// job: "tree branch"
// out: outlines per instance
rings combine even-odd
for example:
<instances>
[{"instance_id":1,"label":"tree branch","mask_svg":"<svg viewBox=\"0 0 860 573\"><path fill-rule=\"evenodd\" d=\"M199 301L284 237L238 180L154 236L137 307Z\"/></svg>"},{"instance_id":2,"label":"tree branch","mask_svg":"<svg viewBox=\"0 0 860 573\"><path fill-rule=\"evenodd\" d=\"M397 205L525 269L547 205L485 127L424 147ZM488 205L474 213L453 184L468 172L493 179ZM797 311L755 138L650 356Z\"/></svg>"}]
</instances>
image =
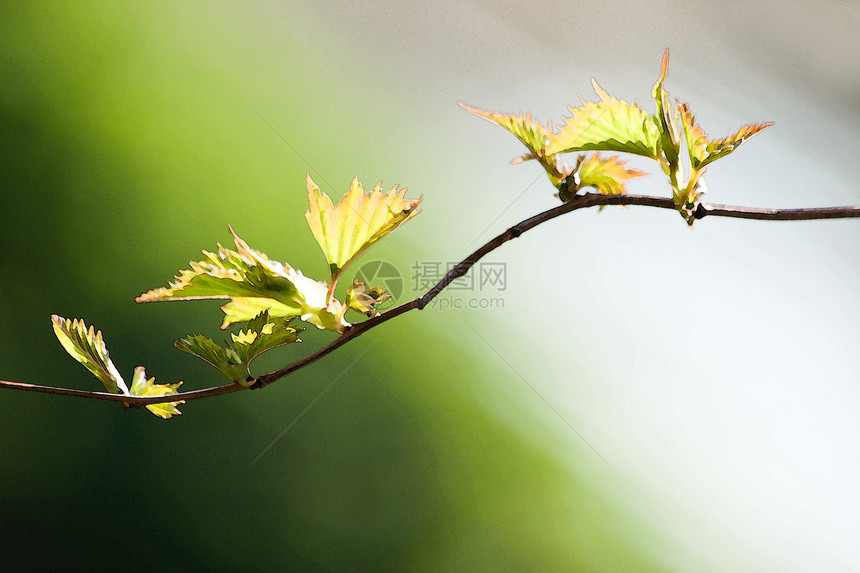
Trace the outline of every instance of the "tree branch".
<instances>
[{"instance_id":1,"label":"tree branch","mask_svg":"<svg viewBox=\"0 0 860 573\"><path fill-rule=\"evenodd\" d=\"M79 397L124 403L127 407L141 407L149 404L169 402L164 398L170 398L170 402L175 402L209 397L233 392L247 388L238 384L231 384L178 393L167 396L158 396L142 397L94 391L61 388L0 380L0 388L4 388L44 393Z\"/></svg>"},{"instance_id":2,"label":"tree branch","mask_svg":"<svg viewBox=\"0 0 860 573\"><path fill-rule=\"evenodd\" d=\"M489 241L448 271L444 277L426 293L378 316L356 324L349 328L339 337L323 347L287 366L259 377L250 385L250 389L262 388L306 366L315 362L368 331L385 322L414 309L422 309L446 287L453 281L464 275L482 258L505 243L518 237L527 231L543 223L570 212L589 207L611 205L636 205L673 210L677 210L671 198L641 195L602 195L595 193L586 193L575 197L570 201L520 222ZM694 218L699 219L712 216L759 220L788 221L845 218L860 218L860 206L789 209L765 209L700 203L694 211ZM148 404L186 401L235 392L247 387L234 383L164 396L141 397L27 384L0 380L0 388L5 388L121 402L128 407L141 407Z\"/></svg>"}]
</instances>

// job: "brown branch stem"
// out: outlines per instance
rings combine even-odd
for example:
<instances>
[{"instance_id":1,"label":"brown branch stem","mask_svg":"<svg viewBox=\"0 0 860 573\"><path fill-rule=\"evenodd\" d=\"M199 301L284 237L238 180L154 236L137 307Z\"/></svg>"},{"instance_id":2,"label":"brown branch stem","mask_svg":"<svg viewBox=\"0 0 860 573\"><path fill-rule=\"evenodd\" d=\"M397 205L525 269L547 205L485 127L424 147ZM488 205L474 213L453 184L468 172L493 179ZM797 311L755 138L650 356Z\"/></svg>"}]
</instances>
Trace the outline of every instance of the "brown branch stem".
<instances>
[{"instance_id":1,"label":"brown branch stem","mask_svg":"<svg viewBox=\"0 0 860 573\"><path fill-rule=\"evenodd\" d=\"M389 320L414 309L422 309L446 287L453 281L467 273L480 259L503 244L520 236L527 231L543 223L570 212L589 207L609 205L636 205L673 210L677 210L671 198L641 195L601 195L594 192L574 197L571 201L538 214L511 227L486 243L455 266L435 285L426 293L378 316L356 324L349 328L339 337L328 344L291 364L280 369L258 377L249 388L254 389L262 388L273 382L317 361L373 328ZM759 220L788 221L845 218L860 218L860 206L788 209L765 209L700 203L694 211L694 218L699 219L710 216ZM118 394L51 387L0 380L0 388L5 388L121 402L130 407L141 407L149 404L166 402L165 397L137 397ZM169 401L186 401L234 392L247 388L238 384L229 384L169 395Z\"/></svg>"}]
</instances>

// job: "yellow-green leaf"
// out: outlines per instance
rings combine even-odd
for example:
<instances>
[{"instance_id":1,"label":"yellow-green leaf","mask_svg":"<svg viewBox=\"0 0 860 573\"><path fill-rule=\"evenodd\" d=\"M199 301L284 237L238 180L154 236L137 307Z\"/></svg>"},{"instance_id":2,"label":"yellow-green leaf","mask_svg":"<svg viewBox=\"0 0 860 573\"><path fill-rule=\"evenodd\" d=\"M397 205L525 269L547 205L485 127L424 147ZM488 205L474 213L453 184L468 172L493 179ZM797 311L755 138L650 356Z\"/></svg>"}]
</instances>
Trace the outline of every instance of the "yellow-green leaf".
<instances>
[{"instance_id":1,"label":"yellow-green leaf","mask_svg":"<svg viewBox=\"0 0 860 573\"><path fill-rule=\"evenodd\" d=\"M288 265L271 260L264 254L251 248L230 228L236 247L235 251L224 247L219 243L217 253L203 252L208 260L190 262L190 270L182 270L168 286L151 290L135 298L138 303L168 300L224 299L235 297L256 297L271 298L295 309L295 315L300 314L303 296L292 280L297 272Z\"/></svg>"},{"instance_id":2,"label":"yellow-green leaf","mask_svg":"<svg viewBox=\"0 0 860 573\"><path fill-rule=\"evenodd\" d=\"M234 297L226 304L220 307L225 315L221 328L225 329L234 324L250 321L261 312L266 311L273 317L289 317L296 316L296 310L294 307L285 305L273 299L267 298Z\"/></svg>"},{"instance_id":3,"label":"yellow-green leaf","mask_svg":"<svg viewBox=\"0 0 860 573\"><path fill-rule=\"evenodd\" d=\"M657 110L657 121L659 132L659 140L660 148L668 164L662 166L672 180L674 186L679 175L678 171L680 150L680 135L677 124L677 117L669 103L669 94L663 87L667 74L669 53L668 48L664 54L660 75L652 90Z\"/></svg>"},{"instance_id":4,"label":"yellow-green leaf","mask_svg":"<svg viewBox=\"0 0 860 573\"><path fill-rule=\"evenodd\" d=\"M578 169L576 173L578 178L578 188L590 186L596 188L601 194L608 195L626 194L625 183L631 179L647 175L647 173L631 168L626 167L626 163L617 156L602 158L596 153L578 163Z\"/></svg>"},{"instance_id":5,"label":"yellow-green leaf","mask_svg":"<svg viewBox=\"0 0 860 573\"><path fill-rule=\"evenodd\" d=\"M773 122L751 124L742 126L738 131L726 137L716 140L709 141L707 147L708 157L706 162L710 162L727 155L733 151L744 142L771 125L773 125Z\"/></svg>"},{"instance_id":6,"label":"yellow-green leaf","mask_svg":"<svg viewBox=\"0 0 860 573\"><path fill-rule=\"evenodd\" d=\"M91 325L88 330L82 319L70 320L53 314L51 318L54 331L61 344L71 356L89 370L104 386L107 391L111 393L128 395L129 391L122 377L113 363L110 359L101 331L96 331Z\"/></svg>"},{"instance_id":7,"label":"yellow-green leaf","mask_svg":"<svg viewBox=\"0 0 860 573\"><path fill-rule=\"evenodd\" d=\"M709 154L707 150L708 143L706 134L696 122L695 117L692 113L688 104L678 102L678 109L680 113L681 123L683 127L692 169L697 171L704 162L708 159Z\"/></svg>"},{"instance_id":8,"label":"yellow-green leaf","mask_svg":"<svg viewBox=\"0 0 860 573\"><path fill-rule=\"evenodd\" d=\"M254 382L250 370L250 363L259 355L273 348L300 341L298 334L302 330L289 325L291 319L280 317L270 317L267 311L263 311L249 321L247 328L231 334L223 347L219 345L209 338L198 334L189 335L174 342L176 348L200 358L218 369L233 382L246 386Z\"/></svg>"},{"instance_id":9,"label":"yellow-green leaf","mask_svg":"<svg viewBox=\"0 0 860 573\"><path fill-rule=\"evenodd\" d=\"M420 212L418 206L422 199L404 199L406 188L400 189L396 185L387 192L382 191L380 182L372 191L365 193L356 177L349 190L336 205L319 189L308 173L307 182L310 209L306 213L306 219L316 240L322 249L328 261L331 279L329 299L343 270L374 243L393 231Z\"/></svg>"},{"instance_id":10,"label":"yellow-green leaf","mask_svg":"<svg viewBox=\"0 0 860 573\"><path fill-rule=\"evenodd\" d=\"M550 122L546 127L532 118L531 114L508 114L484 110L470 106L462 102L458 102L459 106L469 112L502 127L518 138L529 150L529 154L513 159L512 164L531 159L541 159L547 156L545 150L552 127Z\"/></svg>"},{"instance_id":11,"label":"yellow-green leaf","mask_svg":"<svg viewBox=\"0 0 860 573\"><path fill-rule=\"evenodd\" d=\"M326 328L340 332L350 325L342 319L344 306L335 299L328 300L329 289L327 284L313 280L288 264L271 260L263 253L251 248L230 228L237 250L228 249L219 244L217 253L204 252L206 260L190 263L190 269L182 271L169 286L151 290L136 298L138 303L172 300L231 299L221 308L225 313L222 329L234 323L249 320L265 309L273 316L289 317L297 316L321 328Z\"/></svg>"},{"instance_id":12,"label":"yellow-green leaf","mask_svg":"<svg viewBox=\"0 0 860 573\"><path fill-rule=\"evenodd\" d=\"M364 314L369 317L377 316L380 314L377 310L375 305L391 298L384 288L380 287L372 287L368 288L365 283L355 279L346 294L345 302L348 307Z\"/></svg>"},{"instance_id":13,"label":"yellow-green leaf","mask_svg":"<svg viewBox=\"0 0 860 573\"><path fill-rule=\"evenodd\" d=\"M733 134L717 140L708 140L708 136L696 122L688 104L679 102L678 107L683 125L692 168L696 170L702 169L708 164L731 153L742 143L774 123L769 122L745 125Z\"/></svg>"},{"instance_id":14,"label":"yellow-green leaf","mask_svg":"<svg viewBox=\"0 0 860 573\"><path fill-rule=\"evenodd\" d=\"M177 393L178 389L182 382L163 385L155 384L155 377L147 379L144 367L136 367L134 373L131 389L131 395L140 397L161 396L169 396ZM147 409L154 414L164 419L168 419L175 415L182 415L177 406L185 403L185 400L180 401L150 404L146 405Z\"/></svg>"},{"instance_id":15,"label":"yellow-green leaf","mask_svg":"<svg viewBox=\"0 0 860 573\"><path fill-rule=\"evenodd\" d=\"M583 105L579 107L568 107L572 115L564 119L565 123L556 134L550 135L550 142L546 149L547 154L555 154L576 151L609 151L633 153L655 159L659 158L659 143L660 133L656 119L638 106L612 97L599 86L596 81L591 80L595 91L601 99L600 103L587 102L581 99Z\"/></svg>"}]
</instances>

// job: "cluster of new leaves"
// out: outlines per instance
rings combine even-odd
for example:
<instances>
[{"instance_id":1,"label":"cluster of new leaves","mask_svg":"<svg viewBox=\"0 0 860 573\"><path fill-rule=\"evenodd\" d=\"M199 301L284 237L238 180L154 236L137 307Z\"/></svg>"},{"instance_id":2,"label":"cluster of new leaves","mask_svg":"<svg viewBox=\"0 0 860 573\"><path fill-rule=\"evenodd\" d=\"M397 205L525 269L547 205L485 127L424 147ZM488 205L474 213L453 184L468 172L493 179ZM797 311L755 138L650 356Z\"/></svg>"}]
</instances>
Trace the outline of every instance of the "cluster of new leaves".
<instances>
[{"instance_id":1,"label":"cluster of new leaves","mask_svg":"<svg viewBox=\"0 0 860 573\"><path fill-rule=\"evenodd\" d=\"M217 252L204 252L204 260L190 263L190 269L182 270L168 286L151 290L137 297L136 302L177 300L224 299L222 329L245 322L246 328L230 335L224 346L203 335L193 334L174 342L177 348L200 358L215 367L236 384L250 387L255 380L250 371L250 362L265 351L300 340L297 335L303 330L289 325L297 317L320 328L342 333L352 325L345 318L346 311L352 309L370 317L379 315L375 305L391 297L382 287L370 286L356 280L347 288L343 303L335 297L335 289L346 268L373 244L418 214L421 199L404 199L406 189L393 188L383 193L380 184L366 194L356 177L348 191L336 205L307 175L309 206L306 218L314 236L326 256L330 273L328 282L313 280L288 264L272 260L265 254L252 248L231 229L235 250L218 244ZM53 316L54 330L65 349L96 376L109 392L133 396L158 396L175 394L179 385L155 385L153 379L146 379L143 367L136 369L130 390L110 360L100 332L87 329L82 320L70 320ZM155 414L166 419L177 413L180 402L146 405Z\"/></svg>"},{"instance_id":2,"label":"cluster of new leaves","mask_svg":"<svg viewBox=\"0 0 860 573\"><path fill-rule=\"evenodd\" d=\"M55 315L51 315L54 331L62 345L72 357L86 367L103 385L109 393L138 397L161 396L168 396L176 393L181 383L163 385L155 384L155 378L147 379L144 367L137 367L134 371L131 388L129 388L110 358L100 330L96 331L91 325L88 330L82 319L69 320ZM154 415L167 419L182 413L176 408L185 401L151 404L146 406Z\"/></svg>"},{"instance_id":3,"label":"cluster of new leaves","mask_svg":"<svg viewBox=\"0 0 860 573\"><path fill-rule=\"evenodd\" d=\"M620 152L642 156L656 161L669 178L675 205L691 226L696 206L706 189L703 176L708 164L729 154L743 142L773 123L748 124L726 137L710 141L696 121L688 105L677 100L671 105L664 83L667 74L668 49L664 56L660 75L652 90L656 108L655 115L647 113L636 104L613 98L592 80L599 102L581 100L582 106L569 108L571 114L558 129L554 130L551 121L545 126L537 122L528 114L513 115L481 110L461 103L464 109L501 126L511 132L528 148L530 152L512 161L536 160L543 166L563 202L569 202L583 187L593 187L603 194L625 194L627 181L646 173L628 167L618 156L602 157L599 153L578 156L573 168L559 159L559 155L572 152ZM682 132L688 156L689 176L685 178L682 162Z\"/></svg>"},{"instance_id":4,"label":"cluster of new leaves","mask_svg":"<svg viewBox=\"0 0 860 573\"><path fill-rule=\"evenodd\" d=\"M318 327L341 333L351 325L343 317L350 308L371 316L377 314L374 305L388 297L384 289L353 282L343 302L334 297L336 286L345 269L373 244L418 214L421 199L404 199L405 189L395 187L384 193L379 183L371 192L364 192L356 177L348 191L336 205L307 175L309 204L306 219L316 240L325 254L330 271L329 282L314 281L288 264L271 260L264 254L252 248L231 229L236 249L232 250L218 245L218 253L204 252L206 260L190 263L191 268L181 272L169 286L148 291L137 298L137 302L175 300L230 299L222 308L225 316L222 328L251 319L265 310L269 316L286 318L297 317Z\"/></svg>"}]
</instances>

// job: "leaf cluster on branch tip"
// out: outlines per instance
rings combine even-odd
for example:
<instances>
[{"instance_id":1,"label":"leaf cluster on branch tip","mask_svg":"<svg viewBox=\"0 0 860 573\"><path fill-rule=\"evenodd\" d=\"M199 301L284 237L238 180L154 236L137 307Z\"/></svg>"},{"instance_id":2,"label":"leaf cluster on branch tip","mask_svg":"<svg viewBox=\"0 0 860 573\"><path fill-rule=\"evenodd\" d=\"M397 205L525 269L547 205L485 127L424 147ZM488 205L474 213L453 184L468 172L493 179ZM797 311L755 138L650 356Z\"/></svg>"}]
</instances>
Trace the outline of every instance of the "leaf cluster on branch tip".
<instances>
[{"instance_id":1,"label":"leaf cluster on branch tip","mask_svg":"<svg viewBox=\"0 0 860 573\"><path fill-rule=\"evenodd\" d=\"M646 112L636 104L613 98L593 80L591 81L600 102L581 101L581 107L569 107L570 115L556 131L550 120L545 127L529 114L508 114L483 110L461 103L461 107L510 131L529 149L528 153L514 159L513 164L533 159L539 162L558 191L557 197L567 203L583 188L592 187L602 194L611 195L626 194L626 182L647 173L629 167L617 156L579 155L572 168L559 158L561 154L573 152L620 152L642 156L656 161L669 179L675 205L689 225L693 225L695 209L706 190L703 174L710 163L729 154L742 143L772 124L768 122L746 125L727 137L711 141L696 122L688 104L676 100L673 106L663 85L667 75L669 50L664 55L660 75L651 92L657 108L655 116ZM681 133L687 150L689 176L684 179Z\"/></svg>"}]
</instances>

